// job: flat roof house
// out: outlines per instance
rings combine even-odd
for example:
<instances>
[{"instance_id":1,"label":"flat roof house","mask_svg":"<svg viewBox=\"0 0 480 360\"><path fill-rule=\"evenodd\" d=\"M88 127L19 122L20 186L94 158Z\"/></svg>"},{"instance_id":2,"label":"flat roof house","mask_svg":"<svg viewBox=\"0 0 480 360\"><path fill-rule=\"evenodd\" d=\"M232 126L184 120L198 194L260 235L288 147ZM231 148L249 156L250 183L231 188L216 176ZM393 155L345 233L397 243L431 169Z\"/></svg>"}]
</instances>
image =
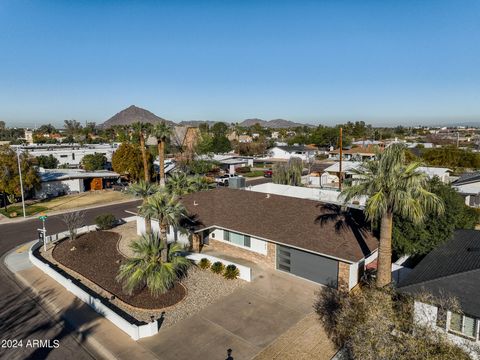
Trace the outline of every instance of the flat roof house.
<instances>
[{"instance_id":1,"label":"flat roof house","mask_svg":"<svg viewBox=\"0 0 480 360\"><path fill-rule=\"evenodd\" d=\"M455 298L458 302L462 313L456 313L441 307L441 301L434 300L433 303L427 303L415 301L415 319L447 333L449 338L458 344L467 346L480 343L480 230L457 230L454 234L453 238L432 251L419 263L399 286L399 291L413 295L425 292L432 294L436 298L442 300L443 297Z\"/></svg>"},{"instance_id":2,"label":"flat roof house","mask_svg":"<svg viewBox=\"0 0 480 360\"><path fill-rule=\"evenodd\" d=\"M268 150L268 157L272 159L287 160L292 159L290 158L296 157L302 159L303 161L307 161L314 158L316 153L316 149L306 146L300 145L295 145L293 146L276 146Z\"/></svg>"},{"instance_id":3,"label":"flat roof house","mask_svg":"<svg viewBox=\"0 0 480 360\"><path fill-rule=\"evenodd\" d=\"M213 190L194 193L182 197L182 202L186 208L190 217L191 244L193 251L207 253L211 250L233 257L240 258L274 269L292 274L321 284L351 289L358 283L366 264L375 259L378 242L355 215L361 215L361 211L351 210L350 216L338 212L338 207L313 200L227 188L219 188ZM144 221L137 221L138 226L144 226ZM139 233L145 232L142 228Z\"/></svg>"},{"instance_id":4,"label":"flat roof house","mask_svg":"<svg viewBox=\"0 0 480 360\"><path fill-rule=\"evenodd\" d=\"M476 171L478 172L465 173L458 179L452 183L452 186L465 198L465 202L467 206L475 207L480 208L480 171Z\"/></svg>"}]
</instances>

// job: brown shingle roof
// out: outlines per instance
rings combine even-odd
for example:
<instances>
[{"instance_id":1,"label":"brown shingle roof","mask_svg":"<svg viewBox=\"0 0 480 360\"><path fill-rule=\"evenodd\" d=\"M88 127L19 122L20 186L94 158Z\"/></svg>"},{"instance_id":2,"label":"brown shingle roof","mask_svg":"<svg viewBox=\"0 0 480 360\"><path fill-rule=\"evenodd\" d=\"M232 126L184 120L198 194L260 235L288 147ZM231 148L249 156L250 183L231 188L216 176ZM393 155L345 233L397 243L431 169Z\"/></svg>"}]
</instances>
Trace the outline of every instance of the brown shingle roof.
<instances>
[{"instance_id":1,"label":"brown shingle roof","mask_svg":"<svg viewBox=\"0 0 480 360\"><path fill-rule=\"evenodd\" d=\"M251 235L257 237L298 248L352 262L359 261L378 247L378 240L358 221L354 221L351 217L336 213L334 206L311 200L274 195L245 190L225 188L218 189L190 194L183 197L182 202L190 215L196 222L195 231L214 226Z\"/></svg>"}]
</instances>

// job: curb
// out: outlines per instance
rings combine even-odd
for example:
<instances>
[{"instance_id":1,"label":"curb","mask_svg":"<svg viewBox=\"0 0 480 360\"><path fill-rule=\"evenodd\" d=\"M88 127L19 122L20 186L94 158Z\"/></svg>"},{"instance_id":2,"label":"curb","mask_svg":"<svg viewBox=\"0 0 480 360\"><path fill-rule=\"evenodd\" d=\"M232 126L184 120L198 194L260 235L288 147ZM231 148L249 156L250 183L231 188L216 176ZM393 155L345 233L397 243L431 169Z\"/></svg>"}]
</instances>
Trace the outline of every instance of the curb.
<instances>
[{"instance_id":1,"label":"curb","mask_svg":"<svg viewBox=\"0 0 480 360\"><path fill-rule=\"evenodd\" d=\"M74 336L79 343L83 342L89 346L94 350L95 354L91 355L98 355L102 358L109 359L118 359L115 355L93 337L91 336L84 336L82 332L77 329L74 324L73 325L67 317L62 318L67 322L69 326L73 328ZM6 267L8 271L13 274L16 279L26 288L30 289L36 297L38 302L44 309L57 323L61 324L56 314L60 313L61 309L56 306L52 303L40 297L37 289L26 279L20 274L11 272L8 266ZM7 257L18 248L18 247L5 254L4 259L5 266L6 265ZM30 241L19 246L23 246L30 243ZM31 267L35 267L33 263Z\"/></svg>"}]
</instances>

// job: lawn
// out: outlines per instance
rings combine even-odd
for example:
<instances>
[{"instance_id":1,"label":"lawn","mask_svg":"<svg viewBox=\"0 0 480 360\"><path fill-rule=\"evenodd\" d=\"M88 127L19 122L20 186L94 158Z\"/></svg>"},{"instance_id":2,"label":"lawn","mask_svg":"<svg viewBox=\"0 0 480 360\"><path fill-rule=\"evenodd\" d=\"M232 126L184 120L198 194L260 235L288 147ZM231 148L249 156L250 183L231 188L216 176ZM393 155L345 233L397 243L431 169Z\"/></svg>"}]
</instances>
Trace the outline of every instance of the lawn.
<instances>
[{"instance_id":1,"label":"lawn","mask_svg":"<svg viewBox=\"0 0 480 360\"><path fill-rule=\"evenodd\" d=\"M134 199L131 195L116 191L98 191L94 192L86 192L78 194L67 195L43 201L37 204L49 210L64 210L87 206L104 204L123 200Z\"/></svg>"},{"instance_id":2,"label":"lawn","mask_svg":"<svg viewBox=\"0 0 480 360\"><path fill-rule=\"evenodd\" d=\"M242 175L246 177L259 177L264 175L264 172L261 170L253 170L255 171L251 171L247 173L243 174Z\"/></svg>"},{"instance_id":3,"label":"lawn","mask_svg":"<svg viewBox=\"0 0 480 360\"><path fill-rule=\"evenodd\" d=\"M6 212L4 208L0 209L0 213L5 216L10 217L19 217L23 216L23 209L21 205L9 205L7 210ZM43 206L39 205L27 205L25 211L26 209L26 215L28 216L37 214L43 211L47 210L47 208ZM12 216L15 212L17 216Z\"/></svg>"}]
</instances>

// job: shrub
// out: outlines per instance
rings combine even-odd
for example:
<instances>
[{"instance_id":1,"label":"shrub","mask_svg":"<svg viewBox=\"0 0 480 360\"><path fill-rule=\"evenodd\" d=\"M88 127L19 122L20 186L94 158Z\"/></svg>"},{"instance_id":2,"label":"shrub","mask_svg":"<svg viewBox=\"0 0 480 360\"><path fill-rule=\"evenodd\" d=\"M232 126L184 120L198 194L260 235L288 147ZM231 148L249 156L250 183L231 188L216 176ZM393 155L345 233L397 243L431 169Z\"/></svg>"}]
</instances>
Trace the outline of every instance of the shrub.
<instances>
[{"instance_id":1,"label":"shrub","mask_svg":"<svg viewBox=\"0 0 480 360\"><path fill-rule=\"evenodd\" d=\"M238 277L240 274L239 270L235 265L231 264L225 268L224 274L223 274L226 279L230 279L232 280L238 278Z\"/></svg>"},{"instance_id":2,"label":"shrub","mask_svg":"<svg viewBox=\"0 0 480 360\"><path fill-rule=\"evenodd\" d=\"M219 261L217 261L211 265L211 271L217 274L219 274L223 272L225 267L223 263Z\"/></svg>"},{"instance_id":3,"label":"shrub","mask_svg":"<svg viewBox=\"0 0 480 360\"><path fill-rule=\"evenodd\" d=\"M100 215L95 218L95 223L100 230L107 230L113 228L116 224L117 220L113 214L103 214L105 215Z\"/></svg>"},{"instance_id":4,"label":"shrub","mask_svg":"<svg viewBox=\"0 0 480 360\"><path fill-rule=\"evenodd\" d=\"M202 258L199 262L199 264L198 264L200 268L205 270L206 269L210 268L211 266L211 261L206 258Z\"/></svg>"},{"instance_id":5,"label":"shrub","mask_svg":"<svg viewBox=\"0 0 480 360\"><path fill-rule=\"evenodd\" d=\"M248 166L244 166L246 167L239 167L235 169L236 172L240 174L244 174L250 172L251 170L252 169Z\"/></svg>"}]
</instances>

